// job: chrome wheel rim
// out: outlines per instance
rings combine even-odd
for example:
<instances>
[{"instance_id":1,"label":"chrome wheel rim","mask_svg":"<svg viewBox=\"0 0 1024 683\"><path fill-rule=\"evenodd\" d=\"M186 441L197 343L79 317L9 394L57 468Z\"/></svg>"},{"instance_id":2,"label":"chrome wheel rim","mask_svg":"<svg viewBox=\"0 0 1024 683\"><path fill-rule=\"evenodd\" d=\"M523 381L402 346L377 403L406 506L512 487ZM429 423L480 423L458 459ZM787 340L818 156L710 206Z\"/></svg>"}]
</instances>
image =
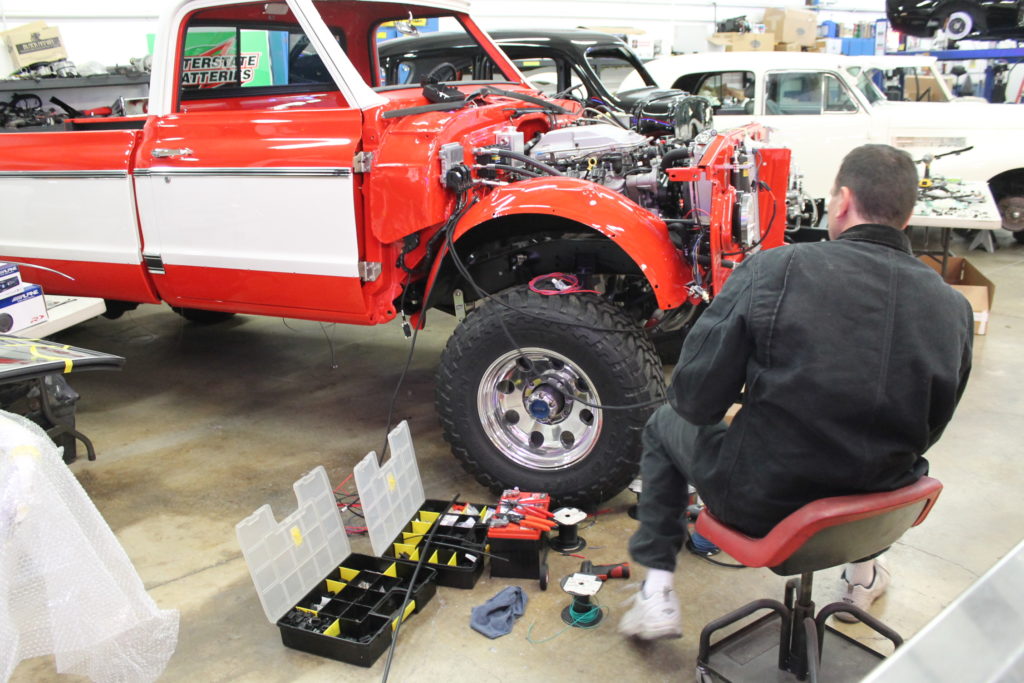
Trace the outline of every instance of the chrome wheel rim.
<instances>
[{"instance_id":1,"label":"chrome wheel rim","mask_svg":"<svg viewBox=\"0 0 1024 683\"><path fill-rule=\"evenodd\" d=\"M571 467L586 458L597 443L603 424L602 411L587 406L578 399L599 406L600 398L590 378L567 357L546 349L531 347L506 353L491 363L482 376L477 392L477 407L480 421L490 441L512 462L532 470L556 470Z\"/></svg>"}]
</instances>

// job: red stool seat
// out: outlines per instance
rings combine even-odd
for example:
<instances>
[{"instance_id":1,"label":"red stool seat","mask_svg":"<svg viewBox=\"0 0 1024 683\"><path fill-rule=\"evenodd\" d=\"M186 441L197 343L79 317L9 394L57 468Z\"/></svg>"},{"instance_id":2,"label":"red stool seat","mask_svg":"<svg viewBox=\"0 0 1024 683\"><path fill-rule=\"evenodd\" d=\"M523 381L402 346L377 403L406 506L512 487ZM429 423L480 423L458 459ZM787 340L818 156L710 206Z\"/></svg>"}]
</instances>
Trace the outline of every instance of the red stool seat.
<instances>
[{"instance_id":1,"label":"red stool seat","mask_svg":"<svg viewBox=\"0 0 1024 683\"><path fill-rule=\"evenodd\" d=\"M842 496L820 499L805 505L782 520L763 538L749 537L718 520L711 511L704 509L697 520L696 530L743 565L750 567L768 567L780 575L800 574L872 557L883 551L902 536L906 530L921 523L929 513L943 487L940 481L930 477L923 477L916 482L896 491Z\"/></svg>"}]
</instances>

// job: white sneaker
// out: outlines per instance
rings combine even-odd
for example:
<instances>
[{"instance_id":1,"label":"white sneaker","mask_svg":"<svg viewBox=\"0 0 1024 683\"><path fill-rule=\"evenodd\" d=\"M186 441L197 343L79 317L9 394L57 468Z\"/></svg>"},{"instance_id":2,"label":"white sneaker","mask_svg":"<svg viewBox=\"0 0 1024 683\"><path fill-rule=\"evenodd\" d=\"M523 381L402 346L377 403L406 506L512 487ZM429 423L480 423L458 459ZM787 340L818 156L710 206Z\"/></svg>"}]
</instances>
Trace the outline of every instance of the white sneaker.
<instances>
[{"instance_id":1,"label":"white sneaker","mask_svg":"<svg viewBox=\"0 0 1024 683\"><path fill-rule=\"evenodd\" d=\"M875 573L871 585L852 584L846 579L845 569L840 579L841 601L855 606L867 611L878 597L884 594L891 582L891 574L885 565L877 559L874 566ZM845 612L839 612L834 615L837 619L846 623L856 623L860 620L853 615Z\"/></svg>"},{"instance_id":2,"label":"white sneaker","mask_svg":"<svg viewBox=\"0 0 1024 683\"><path fill-rule=\"evenodd\" d=\"M644 595L642 586L631 599L633 605L621 618L618 629L622 635L643 640L654 640L670 638L681 638L683 634L680 609L675 592L670 588L666 588L648 597Z\"/></svg>"}]
</instances>

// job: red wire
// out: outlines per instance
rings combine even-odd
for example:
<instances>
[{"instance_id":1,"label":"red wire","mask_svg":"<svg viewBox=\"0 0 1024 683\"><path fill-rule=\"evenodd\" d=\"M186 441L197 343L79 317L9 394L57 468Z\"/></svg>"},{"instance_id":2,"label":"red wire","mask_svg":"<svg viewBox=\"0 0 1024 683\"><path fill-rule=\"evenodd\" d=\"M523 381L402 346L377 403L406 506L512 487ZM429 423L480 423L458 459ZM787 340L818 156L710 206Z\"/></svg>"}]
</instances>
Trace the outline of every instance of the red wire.
<instances>
[{"instance_id":1,"label":"red wire","mask_svg":"<svg viewBox=\"0 0 1024 683\"><path fill-rule=\"evenodd\" d=\"M532 292L547 296L567 294L589 293L600 294L596 290L584 289L580 287L579 279L575 276L570 274L556 272L538 276L529 281L529 286ZM547 289L538 287L538 283L547 279L555 280L556 279L564 281L568 286L563 289Z\"/></svg>"},{"instance_id":2,"label":"red wire","mask_svg":"<svg viewBox=\"0 0 1024 683\"><path fill-rule=\"evenodd\" d=\"M333 492L336 493L351 479L354 473L350 473L342 482L333 489Z\"/></svg>"}]
</instances>

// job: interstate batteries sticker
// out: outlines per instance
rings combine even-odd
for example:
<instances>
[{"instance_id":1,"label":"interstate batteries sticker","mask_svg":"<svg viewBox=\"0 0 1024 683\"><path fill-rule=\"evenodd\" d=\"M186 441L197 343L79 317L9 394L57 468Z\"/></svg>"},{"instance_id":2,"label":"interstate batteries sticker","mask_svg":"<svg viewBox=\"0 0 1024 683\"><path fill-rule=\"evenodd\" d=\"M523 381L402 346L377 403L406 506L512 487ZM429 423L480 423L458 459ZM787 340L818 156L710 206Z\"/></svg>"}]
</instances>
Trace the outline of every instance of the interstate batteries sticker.
<instances>
[{"instance_id":1,"label":"interstate batteries sticker","mask_svg":"<svg viewBox=\"0 0 1024 683\"><path fill-rule=\"evenodd\" d=\"M256 53L230 54L229 51L233 44L233 40L211 50L212 54L203 54L183 57L182 85L203 88L211 88L227 85L244 85L253 81L260 62L260 54Z\"/></svg>"}]
</instances>

